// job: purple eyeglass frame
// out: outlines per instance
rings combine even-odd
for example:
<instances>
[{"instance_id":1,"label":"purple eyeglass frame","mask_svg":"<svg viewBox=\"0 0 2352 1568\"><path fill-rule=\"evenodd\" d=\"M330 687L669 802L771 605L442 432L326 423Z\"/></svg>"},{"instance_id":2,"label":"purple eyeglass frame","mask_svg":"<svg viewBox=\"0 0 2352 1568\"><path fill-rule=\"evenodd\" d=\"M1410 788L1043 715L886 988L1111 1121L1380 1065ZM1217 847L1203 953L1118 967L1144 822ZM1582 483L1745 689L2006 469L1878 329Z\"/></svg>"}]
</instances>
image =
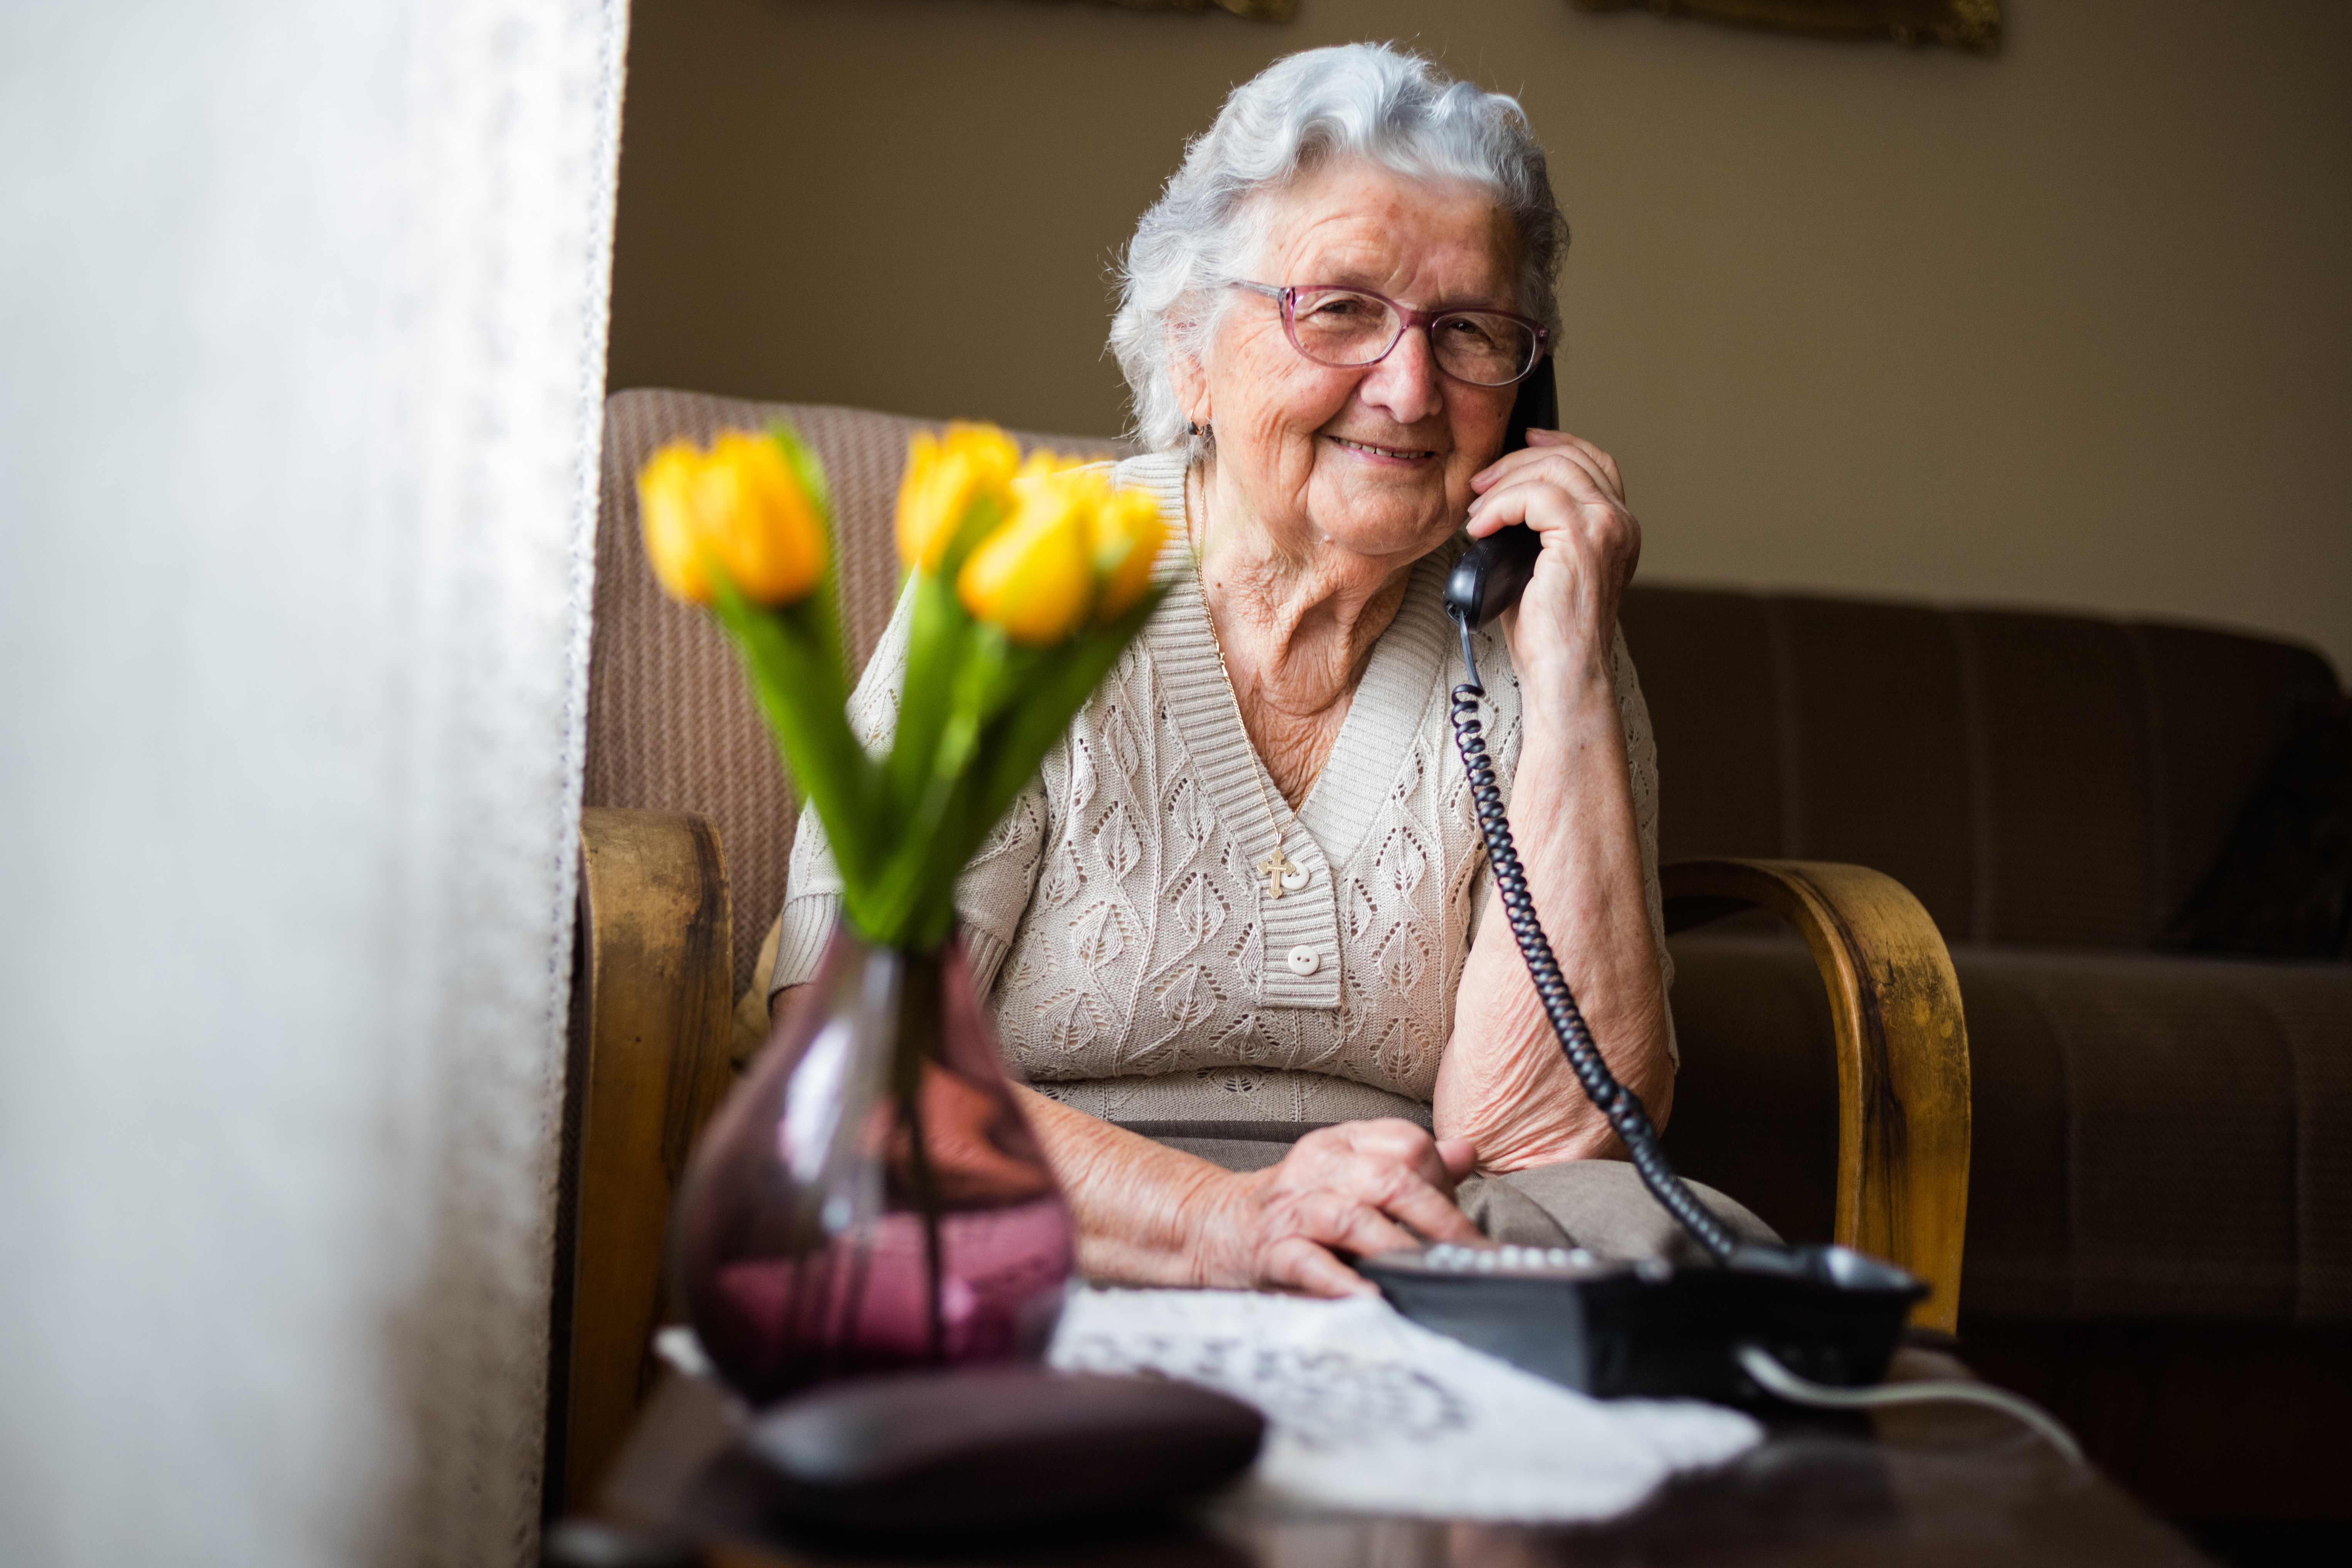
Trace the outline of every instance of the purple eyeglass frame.
<instances>
[{"instance_id":1,"label":"purple eyeglass frame","mask_svg":"<svg viewBox=\"0 0 2352 1568\"><path fill-rule=\"evenodd\" d=\"M1527 367L1507 382L1488 384L1470 381L1448 370L1433 352L1432 362L1441 374L1463 384L1490 388L1513 385L1526 379L1543 361L1552 331L1538 321L1512 312L1483 307L1458 306L1420 310L1370 289L1344 285L1304 285L1308 291L1345 292L1378 300L1400 316L1402 325L1387 348L1371 359L1353 364L1336 364L1311 354L1298 342L1294 309L1302 286L1288 286L1231 279L1226 286L1261 293L1278 301L1286 336L1297 353L1311 363L1333 369L1363 369L1384 361L1412 328L1427 328L1450 316L1477 314L1501 317L1530 328L1535 335L1535 350Z\"/></svg>"}]
</instances>

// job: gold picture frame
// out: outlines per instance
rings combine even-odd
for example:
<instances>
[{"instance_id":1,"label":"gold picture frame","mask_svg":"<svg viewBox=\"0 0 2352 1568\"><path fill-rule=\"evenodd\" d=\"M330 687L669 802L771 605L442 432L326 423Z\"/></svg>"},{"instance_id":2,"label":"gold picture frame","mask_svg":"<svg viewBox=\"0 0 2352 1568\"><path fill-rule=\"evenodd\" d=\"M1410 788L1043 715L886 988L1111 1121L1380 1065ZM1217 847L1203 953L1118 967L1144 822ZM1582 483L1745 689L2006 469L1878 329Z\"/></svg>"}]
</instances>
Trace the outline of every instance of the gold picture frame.
<instances>
[{"instance_id":1,"label":"gold picture frame","mask_svg":"<svg viewBox=\"0 0 2352 1568\"><path fill-rule=\"evenodd\" d=\"M1197 13L1213 9L1223 10L1245 19L1284 24L1296 19L1297 0L1102 0L1107 3L1129 9L1150 11L1171 11Z\"/></svg>"},{"instance_id":2,"label":"gold picture frame","mask_svg":"<svg viewBox=\"0 0 2352 1568\"><path fill-rule=\"evenodd\" d=\"M1891 39L1908 44L1938 44L1975 53L1994 54L2000 49L2002 22L2000 0L1570 0L1577 9L1592 13L1643 9L1664 16L1685 16L1727 25L1830 37Z\"/></svg>"}]
</instances>

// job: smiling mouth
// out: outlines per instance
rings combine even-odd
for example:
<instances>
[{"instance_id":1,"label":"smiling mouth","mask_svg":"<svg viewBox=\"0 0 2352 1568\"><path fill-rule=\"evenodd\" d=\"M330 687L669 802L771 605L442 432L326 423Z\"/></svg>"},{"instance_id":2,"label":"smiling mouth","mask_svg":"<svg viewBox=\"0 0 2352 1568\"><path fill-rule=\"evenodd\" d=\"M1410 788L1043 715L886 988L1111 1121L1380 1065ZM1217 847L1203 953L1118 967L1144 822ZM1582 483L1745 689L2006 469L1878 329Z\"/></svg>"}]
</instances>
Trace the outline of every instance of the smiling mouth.
<instances>
[{"instance_id":1,"label":"smiling mouth","mask_svg":"<svg viewBox=\"0 0 2352 1568\"><path fill-rule=\"evenodd\" d=\"M1398 460L1413 461L1435 456L1433 450L1396 448L1331 436L1332 440L1343 447L1374 456Z\"/></svg>"}]
</instances>

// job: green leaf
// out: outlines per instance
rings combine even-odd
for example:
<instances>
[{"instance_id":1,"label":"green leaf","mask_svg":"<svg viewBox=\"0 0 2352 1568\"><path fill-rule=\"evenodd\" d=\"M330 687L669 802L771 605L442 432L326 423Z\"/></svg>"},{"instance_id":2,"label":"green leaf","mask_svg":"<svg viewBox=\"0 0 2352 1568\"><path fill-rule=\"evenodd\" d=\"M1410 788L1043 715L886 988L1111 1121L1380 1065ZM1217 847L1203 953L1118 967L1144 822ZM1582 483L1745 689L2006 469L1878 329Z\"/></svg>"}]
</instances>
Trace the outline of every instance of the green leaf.
<instances>
[{"instance_id":1,"label":"green leaf","mask_svg":"<svg viewBox=\"0 0 2352 1568\"><path fill-rule=\"evenodd\" d=\"M778 420L770 427L770 436L778 445L803 487L830 526L834 514L830 487L821 461L789 423Z\"/></svg>"},{"instance_id":2,"label":"green leaf","mask_svg":"<svg viewBox=\"0 0 2352 1568\"><path fill-rule=\"evenodd\" d=\"M970 858L960 835L965 812L956 804L987 720L1004 701L1016 650L996 627L973 626L963 641L965 656L952 669L940 668L924 704L940 711L930 772L908 782L908 793L894 800L892 845L876 887L875 917L900 934L921 926L942 868L953 873ZM914 690L914 674L909 670L909 692Z\"/></svg>"},{"instance_id":3,"label":"green leaf","mask_svg":"<svg viewBox=\"0 0 2352 1568\"><path fill-rule=\"evenodd\" d=\"M1034 649L1013 644L994 627L976 627L966 660L956 671L950 722L944 727L930 791L918 812L900 819L871 902L877 939L925 950L942 942L954 928L954 884L1054 745L1157 605L1157 594L1148 595L1118 622L1051 649Z\"/></svg>"},{"instance_id":4,"label":"green leaf","mask_svg":"<svg viewBox=\"0 0 2352 1568\"><path fill-rule=\"evenodd\" d=\"M982 837L1034 774L1036 768L1156 608L1164 590L1150 591L1117 622L1089 631L1055 651L999 721L999 732L991 735L983 749L989 768L975 806L984 815Z\"/></svg>"},{"instance_id":5,"label":"green leaf","mask_svg":"<svg viewBox=\"0 0 2352 1568\"><path fill-rule=\"evenodd\" d=\"M803 605L814 622L824 647L835 666L839 684L846 685L845 657L846 650L838 619L838 589L839 536L830 488L820 459L789 424L778 420L768 432L815 507L826 544L825 564L817 586Z\"/></svg>"},{"instance_id":6,"label":"green leaf","mask_svg":"<svg viewBox=\"0 0 2352 1568\"><path fill-rule=\"evenodd\" d=\"M887 770L889 810L902 819L929 788L940 740L951 714L954 674L962 661L974 626L947 581L929 574L918 574L910 616L905 685Z\"/></svg>"},{"instance_id":7,"label":"green leaf","mask_svg":"<svg viewBox=\"0 0 2352 1568\"><path fill-rule=\"evenodd\" d=\"M939 575L951 584L974 548L996 531L1009 515L995 496L982 494L974 497L941 555Z\"/></svg>"},{"instance_id":8,"label":"green leaf","mask_svg":"<svg viewBox=\"0 0 2352 1568\"><path fill-rule=\"evenodd\" d=\"M753 691L789 771L824 823L855 914L858 890L870 884L883 841L877 773L846 723L845 680L836 649L811 599L782 609L762 608L745 600L720 571L713 570L714 610L737 644L751 679Z\"/></svg>"}]
</instances>

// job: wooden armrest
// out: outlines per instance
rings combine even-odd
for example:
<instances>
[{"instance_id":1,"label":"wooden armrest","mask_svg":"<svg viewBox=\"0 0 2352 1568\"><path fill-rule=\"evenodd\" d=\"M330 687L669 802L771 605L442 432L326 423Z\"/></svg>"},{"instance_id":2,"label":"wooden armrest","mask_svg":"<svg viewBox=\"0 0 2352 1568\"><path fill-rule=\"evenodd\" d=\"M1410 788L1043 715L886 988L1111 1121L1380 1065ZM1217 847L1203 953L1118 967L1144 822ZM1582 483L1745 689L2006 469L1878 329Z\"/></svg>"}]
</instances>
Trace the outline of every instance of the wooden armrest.
<instances>
[{"instance_id":1,"label":"wooden armrest","mask_svg":"<svg viewBox=\"0 0 2352 1568\"><path fill-rule=\"evenodd\" d=\"M581 869L551 1350L548 1472L558 1508L583 1506L625 1437L656 1371L650 1341L664 1314L666 1225L691 1143L730 1085L731 925L727 879L719 836L706 818L679 814L592 807L582 814Z\"/></svg>"},{"instance_id":2,"label":"wooden armrest","mask_svg":"<svg viewBox=\"0 0 2352 1568\"><path fill-rule=\"evenodd\" d=\"M1957 1321L1971 1142L1970 1067L1959 989L1945 943L1927 912L1900 883L1866 867L1822 862L1721 858L1677 861L1660 868L1667 927L1673 932L1745 908L1762 906L1789 921L1804 937L1822 977L1834 1023L1839 1092L1839 1146L1834 1237L1843 1245L1894 1261L1930 1283L1934 1292L1914 1310L1914 1323L1949 1331Z\"/></svg>"}]
</instances>

